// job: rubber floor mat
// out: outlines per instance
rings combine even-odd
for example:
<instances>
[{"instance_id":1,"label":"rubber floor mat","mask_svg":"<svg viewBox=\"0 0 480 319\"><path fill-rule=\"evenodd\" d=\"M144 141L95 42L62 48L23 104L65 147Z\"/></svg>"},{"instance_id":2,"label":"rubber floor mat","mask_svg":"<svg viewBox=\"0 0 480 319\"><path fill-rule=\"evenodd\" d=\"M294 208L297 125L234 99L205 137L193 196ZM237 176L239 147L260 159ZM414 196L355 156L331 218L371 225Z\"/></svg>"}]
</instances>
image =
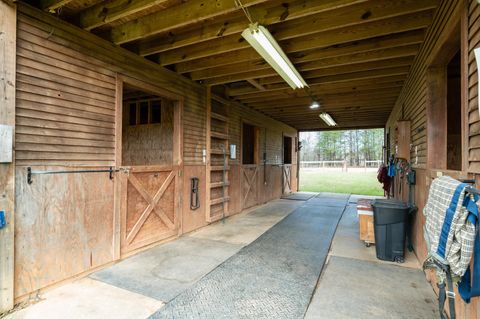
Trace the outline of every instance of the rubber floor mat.
<instances>
[{"instance_id":1,"label":"rubber floor mat","mask_svg":"<svg viewBox=\"0 0 480 319\"><path fill-rule=\"evenodd\" d=\"M332 239L345 207L323 207L306 203L300 207L249 245L243 248L237 253L178 296L149 318L216 318L273 318L277 319L286 318L298 319L304 316L327 256Z\"/></svg>"}]
</instances>

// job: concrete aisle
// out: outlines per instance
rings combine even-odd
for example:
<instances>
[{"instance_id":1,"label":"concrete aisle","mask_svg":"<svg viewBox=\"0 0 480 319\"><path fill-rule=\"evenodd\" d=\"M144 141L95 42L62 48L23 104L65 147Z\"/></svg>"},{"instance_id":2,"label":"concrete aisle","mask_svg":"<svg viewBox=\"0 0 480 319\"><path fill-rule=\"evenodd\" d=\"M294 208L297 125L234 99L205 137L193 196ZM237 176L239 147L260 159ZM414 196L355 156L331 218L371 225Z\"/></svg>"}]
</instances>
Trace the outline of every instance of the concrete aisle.
<instances>
[{"instance_id":1,"label":"concrete aisle","mask_svg":"<svg viewBox=\"0 0 480 319\"><path fill-rule=\"evenodd\" d=\"M97 272L88 277L66 284L42 294L37 302L25 308L8 315L8 319L113 319L143 319L148 317L183 291L188 288L227 259L238 252L241 248L249 244L303 203L302 201L286 200L276 200L226 219L225 222L218 222L165 244L159 245Z\"/></svg>"},{"instance_id":2,"label":"concrete aisle","mask_svg":"<svg viewBox=\"0 0 480 319\"><path fill-rule=\"evenodd\" d=\"M290 318L295 319L302 318L306 311L306 318L438 318L435 295L426 280L414 255L408 253L405 264L400 265L376 260L374 247L366 248L358 238L358 226L354 202L358 197L323 193L306 200L277 200L214 224L170 242L150 249L97 272L87 277L51 290L41 296L41 301L8 315L9 319L65 318L114 319L179 318ZM340 217L346 206L345 211L335 232Z\"/></svg>"},{"instance_id":3,"label":"concrete aisle","mask_svg":"<svg viewBox=\"0 0 480 319\"><path fill-rule=\"evenodd\" d=\"M359 240L358 223L355 204L358 197L351 196L350 203L341 220L334 238L327 262L305 317L307 319L327 318L332 319L349 318L364 319L384 319L388 318L433 319L439 318L436 296L431 287L427 282L419 263L414 254L407 252L405 263L401 264L377 260L374 246L367 247Z\"/></svg>"},{"instance_id":4,"label":"concrete aisle","mask_svg":"<svg viewBox=\"0 0 480 319\"><path fill-rule=\"evenodd\" d=\"M348 195L341 196L319 196L308 201L266 232L251 244L245 247L199 281L191 288L186 290L151 317L152 319L163 318L179 319L196 318L273 318L277 319L300 318L304 316L317 281L328 253L331 241L348 200Z\"/></svg>"}]
</instances>

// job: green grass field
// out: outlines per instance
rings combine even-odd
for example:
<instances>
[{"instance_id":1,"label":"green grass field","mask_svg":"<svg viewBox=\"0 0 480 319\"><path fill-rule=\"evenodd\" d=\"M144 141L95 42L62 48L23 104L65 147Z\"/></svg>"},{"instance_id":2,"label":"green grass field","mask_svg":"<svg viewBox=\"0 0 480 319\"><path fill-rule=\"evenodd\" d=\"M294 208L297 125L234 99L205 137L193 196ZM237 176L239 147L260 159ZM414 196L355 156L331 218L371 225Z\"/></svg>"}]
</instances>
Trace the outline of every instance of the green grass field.
<instances>
[{"instance_id":1,"label":"green grass field","mask_svg":"<svg viewBox=\"0 0 480 319\"><path fill-rule=\"evenodd\" d=\"M348 193L362 195L383 196L383 192L381 184L376 180L377 172L320 172L309 170L300 170L300 191L319 192Z\"/></svg>"}]
</instances>

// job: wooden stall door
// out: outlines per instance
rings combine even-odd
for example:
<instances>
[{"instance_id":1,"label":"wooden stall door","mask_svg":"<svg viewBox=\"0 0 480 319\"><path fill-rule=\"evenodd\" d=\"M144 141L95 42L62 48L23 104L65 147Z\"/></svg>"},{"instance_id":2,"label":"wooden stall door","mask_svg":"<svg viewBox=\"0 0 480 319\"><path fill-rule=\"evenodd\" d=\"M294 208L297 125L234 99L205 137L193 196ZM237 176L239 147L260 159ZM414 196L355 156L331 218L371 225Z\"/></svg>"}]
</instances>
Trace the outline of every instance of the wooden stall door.
<instances>
[{"instance_id":1,"label":"wooden stall door","mask_svg":"<svg viewBox=\"0 0 480 319\"><path fill-rule=\"evenodd\" d=\"M284 164L282 168L282 185L283 193L284 195L292 193L292 165L288 164Z\"/></svg>"},{"instance_id":2,"label":"wooden stall door","mask_svg":"<svg viewBox=\"0 0 480 319\"><path fill-rule=\"evenodd\" d=\"M244 209L257 205L258 201L258 166L254 164L255 165L241 165L241 175L242 205L242 209Z\"/></svg>"},{"instance_id":3,"label":"wooden stall door","mask_svg":"<svg viewBox=\"0 0 480 319\"><path fill-rule=\"evenodd\" d=\"M127 168L128 173L122 174L122 207L121 248L121 253L124 254L179 234L179 203L178 199L181 194L178 166L162 167L154 167L143 167Z\"/></svg>"}]
</instances>

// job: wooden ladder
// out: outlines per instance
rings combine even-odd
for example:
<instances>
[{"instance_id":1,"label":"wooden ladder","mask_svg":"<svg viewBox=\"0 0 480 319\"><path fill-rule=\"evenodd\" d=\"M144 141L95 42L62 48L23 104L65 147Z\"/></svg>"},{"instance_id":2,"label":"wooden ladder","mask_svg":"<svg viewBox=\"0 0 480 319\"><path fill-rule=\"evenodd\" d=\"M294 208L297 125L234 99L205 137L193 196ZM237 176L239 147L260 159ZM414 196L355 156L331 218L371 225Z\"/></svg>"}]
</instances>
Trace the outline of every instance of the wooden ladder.
<instances>
[{"instance_id":1,"label":"wooden ladder","mask_svg":"<svg viewBox=\"0 0 480 319\"><path fill-rule=\"evenodd\" d=\"M212 95L209 88L207 92L207 152L206 156L207 170L206 174L207 190L207 194L206 221L210 223L221 219L228 215L229 193L229 158L230 154L229 147L228 131L229 127L228 120L228 101Z\"/></svg>"}]
</instances>

